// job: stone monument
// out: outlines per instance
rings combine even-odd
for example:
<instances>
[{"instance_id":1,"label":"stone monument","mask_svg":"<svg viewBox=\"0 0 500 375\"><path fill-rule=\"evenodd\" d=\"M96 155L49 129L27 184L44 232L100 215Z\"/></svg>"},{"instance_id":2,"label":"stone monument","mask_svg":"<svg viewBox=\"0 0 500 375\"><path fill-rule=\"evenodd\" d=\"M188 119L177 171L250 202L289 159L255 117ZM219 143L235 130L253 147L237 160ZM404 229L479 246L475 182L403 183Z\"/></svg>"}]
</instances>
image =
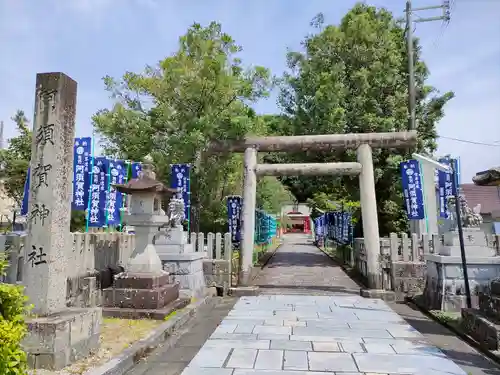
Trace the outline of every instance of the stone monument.
<instances>
[{"instance_id":1,"label":"stone monument","mask_svg":"<svg viewBox=\"0 0 500 375\"><path fill-rule=\"evenodd\" d=\"M481 230L482 218L479 214L470 209L465 198L459 194L460 215L462 222L462 226L465 248L468 255L476 257L491 257L496 255L496 251L492 248L488 247L487 240L485 233ZM455 201L453 198L449 198L448 205L451 216L450 221L452 229L443 234L443 244L438 253L439 255L460 257L461 253L457 227Z\"/></svg>"},{"instance_id":2,"label":"stone monument","mask_svg":"<svg viewBox=\"0 0 500 375\"><path fill-rule=\"evenodd\" d=\"M124 272L115 276L113 286L103 291L103 300L104 314L108 316L131 317L135 318L146 317L161 319L184 302L179 300L179 284L171 281L169 273L164 271L155 246L155 236L159 227L169 222L161 209L161 204L164 198L171 198L176 191L166 187L160 182L156 180L151 158L146 156L142 169L137 179L133 179L123 185L114 185L119 192L127 194L130 198L129 214L125 216L124 221L135 228L136 246L126 265Z\"/></svg>"},{"instance_id":3,"label":"stone monument","mask_svg":"<svg viewBox=\"0 0 500 375\"><path fill-rule=\"evenodd\" d=\"M444 233L441 246L432 253L424 255L427 267L424 295L426 307L430 309L440 309L446 311L457 311L466 306L465 285L459 237L457 228L455 200L451 198L448 203L451 215L450 224L452 229ZM486 235L480 227L482 219L478 213L470 209L465 198L459 194L458 202L460 209L460 215L463 224L462 228L469 280L469 286L472 296L472 302L473 306L478 306L478 291L492 280L500 275L500 259L495 248L488 241Z\"/></svg>"},{"instance_id":4,"label":"stone monument","mask_svg":"<svg viewBox=\"0 0 500 375\"><path fill-rule=\"evenodd\" d=\"M75 114L77 83L62 73L37 73L36 82L35 109L33 125L33 136L30 169L29 206L27 218L27 238L24 252L23 281L29 301L33 306L32 314L36 317L27 319L28 334L22 344L28 355L28 362L31 368L61 369L98 348L102 313L101 308L90 308L78 309L66 307L66 281L68 270L68 253L73 248L70 233L71 191L73 171L73 146L75 131Z\"/></svg>"},{"instance_id":5,"label":"stone monument","mask_svg":"<svg viewBox=\"0 0 500 375\"><path fill-rule=\"evenodd\" d=\"M184 203L182 197L182 192L178 192L178 196L171 199L168 206L168 224L162 227L155 237L154 242L163 265L163 269L169 273L173 279L179 282L181 287L180 293L182 297L189 298L196 298L204 296L206 291L206 285L203 270L203 259L207 257L207 252L195 252L193 244L188 243L187 238L187 233L184 232L182 223L185 219Z\"/></svg>"}]
</instances>

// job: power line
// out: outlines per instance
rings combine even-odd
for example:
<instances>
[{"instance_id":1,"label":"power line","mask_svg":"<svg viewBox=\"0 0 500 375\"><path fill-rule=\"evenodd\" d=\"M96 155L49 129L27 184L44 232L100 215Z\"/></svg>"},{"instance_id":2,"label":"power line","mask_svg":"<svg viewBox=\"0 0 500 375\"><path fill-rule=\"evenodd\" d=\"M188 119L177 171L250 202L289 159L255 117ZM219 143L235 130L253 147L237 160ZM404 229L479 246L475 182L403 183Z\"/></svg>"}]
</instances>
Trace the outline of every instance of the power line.
<instances>
[{"instance_id":1,"label":"power line","mask_svg":"<svg viewBox=\"0 0 500 375\"><path fill-rule=\"evenodd\" d=\"M464 143L479 145L493 147L500 147L500 141L497 143L489 143L476 141L468 140L461 139L452 137L440 136L438 134L438 138L446 139Z\"/></svg>"}]
</instances>

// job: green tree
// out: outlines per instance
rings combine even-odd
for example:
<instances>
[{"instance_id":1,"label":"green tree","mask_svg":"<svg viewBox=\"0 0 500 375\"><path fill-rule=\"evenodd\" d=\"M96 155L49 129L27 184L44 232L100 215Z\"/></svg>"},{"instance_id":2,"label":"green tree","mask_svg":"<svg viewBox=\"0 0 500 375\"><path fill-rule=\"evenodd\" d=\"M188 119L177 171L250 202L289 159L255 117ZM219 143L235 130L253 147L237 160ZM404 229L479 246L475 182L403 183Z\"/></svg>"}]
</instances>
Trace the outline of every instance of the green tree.
<instances>
[{"instance_id":1,"label":"green tree","mask_svg":"<svg viewBox=\"0 0 500 375\"><path fill-rule=\"evenodd\" d=\"M30 123L26 117L24 111L18 110L12 119L15 122L18 133L16 137L11 138L7 148L0 150L0 178L3 179L7 195L15 201L17 208L21 207L27 173L31 158L32 134ZM71 216L71 231L82 231L85 227L85 215L83 211L72 211Z\"/></svg>"},{"instance_id":2,"label":"green tree","mask_svg":"<svg viewBox=\"0 0 500 375\"><path fill-rule=\"evenodd\" d=\"M26 177L31 155L31 132L29 122L22 110L18 110L12 119L15 123L19 135L10 139L7 148L0 150L0 178L3 180L7 195L15 201L19 207L22 201Z\"/></svg>"},{"instance_id":3,"label":"green tree","mask_svg":"<svg viewBox=\"0 0 500 375\"><path fill-rule=\"evenodd\" d=\"M399 27L390 12L363 4L358 4L344 16L339 25L323 25L323 15L316 17L314 23L319 31L303 40L304 51L288 53L288 62L290 72L285 75L280 100L286 120L282 134L314 134L382 132L406 130L408 121L407 98L407 55L403 28ZM395 231L406 230L407 224L403 208L399 168L399 162L408 157L407 151L373 150L380 229L382 235ZM419 139L417 150L432 153L436 148L436 123L444 116L443 107L454 95L450 92L440 95L436 89L426 84L429 72L421 57L421 49L416 38L414 44L415 50L417 97L417 120ZM305 201L319 193L325 193L333 199L359 201L358 179L329 177L305 178L282 178L282 180L300 201ZM286 156L278 155L267 159L308 162L355 161L355 152L351 151L334 152L304 152Z\"/></svg>"},{"instance_id":4,"label":"green tree","mask_svg":"<svg viewBox=\"0 0 500 375\"><path fill-rule=\"evenodd\" d=\"M213 230L225 223L225 195L237 194L242 180L241 155L210 154L207 149L212 141L240 138L248 134L261 134L265 132L265 123L249 106L267 94L272 81L269 71L263 67L245 68L237 55L242 50L228 34L222 32L220 24L213 22L206 27L196 24L190 27L185 35L180 38L177 52L161 61L157 66L149 66L141 73L126 72L119 81L109 77L104 78L106 89L116 101L113 108L99 111L93 118L94 127L101 136L106 153L117 157L138 160L149 154L154 158L159 178L168 181L170 163L189 163L193 165L191 180L192 219L193 230Z\"/></svg>"},{"instance_id":5,"label":"green tree","mask_svg":"<svg viewBox=\"0 0 500 375\"><path fill-rule=\"evenodd\" d=\"M287 203L295 201L295 197L290 192L276 177L270 176L263 176L258 179L257 190L257 207L271 214L279 214L282 206Z\"/></svg>"}]
</instances>

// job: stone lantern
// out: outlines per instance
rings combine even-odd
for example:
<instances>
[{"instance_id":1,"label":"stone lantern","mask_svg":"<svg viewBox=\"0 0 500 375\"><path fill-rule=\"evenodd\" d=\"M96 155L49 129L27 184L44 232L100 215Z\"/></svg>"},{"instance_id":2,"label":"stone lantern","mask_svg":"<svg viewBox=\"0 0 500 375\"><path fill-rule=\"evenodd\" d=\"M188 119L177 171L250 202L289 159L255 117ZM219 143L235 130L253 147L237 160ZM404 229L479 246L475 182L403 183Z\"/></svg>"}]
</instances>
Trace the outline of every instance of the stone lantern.
<instances>
[{"instance_id":1,"label":"stone lantern","mask_svg":"<svg viewBox=\"0 0 500 375\"><path fill-rule=\"evenodd\" d=\"M159 227L169 223L169 219L161 209L162 201L173 197L177 191L166 187L160 182L156 180L151 158L146 157L138 178L130 180L127 184L119 185L114 185L117 190L130 196L130 203L128 213L123 220L128 224L135 227L135 247L126 264L125 271L115 277L113 286L103 291L104 300L103 307L111 310L107 313L116 316L131 315L130 309L136 310L134 316L151 316L151 312L145 312L149 310L160 310L179 297L179 283L170 283L169 273L163 270L162 262L156 250L154 239Z\"/></svg>"}]
</instances>

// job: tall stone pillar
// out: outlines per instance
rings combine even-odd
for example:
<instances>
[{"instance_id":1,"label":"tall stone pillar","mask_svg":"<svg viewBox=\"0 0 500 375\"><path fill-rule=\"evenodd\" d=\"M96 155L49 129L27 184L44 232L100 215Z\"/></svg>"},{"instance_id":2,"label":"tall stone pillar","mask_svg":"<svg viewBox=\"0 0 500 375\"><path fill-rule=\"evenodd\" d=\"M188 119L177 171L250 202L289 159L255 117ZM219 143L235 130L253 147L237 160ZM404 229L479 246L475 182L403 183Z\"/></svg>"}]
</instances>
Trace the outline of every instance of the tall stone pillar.
<instances>
[{"instance_id":1,"label":"tall stone pillar","mask_svg":"<svg viewBox=\"0 0 500 375\"><path fill-rule=\"evenodd\" d=\"M372 151L371 147L367 144L361 144L357 150L357 156L358 162L363 166L359 176L360 190L360 198L364 239L367 257L367 267L368 287L371 289L379 289L382 287L379 272L378 258L380 253L379 227L378 222L376 197Z\"/></svg>"},{"instance_id":2,"label":"tall stone pillar","mask_svg":"<svg viewBox=\"0 0 500 375\"><path fill-rule=\"evenodd\" d=\"M73 147L75 131L75 118L77 83L62 73L37 74L36 81L35 111L33 127L33 136L30 168L31 174L30 178L29 201L27 220L27 236L23 277L29 302L34 305L33 313L39 316L46 316L66 309L66 283L68 254L73 250L70 235L71 192L73 170Z\"/></svg>"},{"instance_id":3,"label":"tall stone pillar","mask_svg":"<svg viewBox=\"0 0 500 375\"><path fill-rule=\"evenodd\" d=\"M257 150L254 148L246 148L244 155L244 184L243 197L242 220L242 235L240 261L240 266L239 283L242 285L248 285L251 268L252 267L254 243L255 219L256 193L257 185L256 171L257 161Z\"/></svg>"},{"instance_id":4,"label":"tall stone pillar","mask_svg":"<svg viewBox=\"0 0 500 375\"><path fill-rule=\"evenodd\" d=\"M75 115L77 83L63 73L37 73L32 147L30 169L31 170L27 221L28 225L26 246L24 252L23 282L30 303L34 305L34 316L27 318L28 332L22 343L30 368L59 370L97 350L99 346L102 311L100 307L78 308L66 308L67 294L67 277L71 271L68 262L73 246L70 230L71 192L73 169L73 150L75 130Z\"/></svg>"}]
</instances>

